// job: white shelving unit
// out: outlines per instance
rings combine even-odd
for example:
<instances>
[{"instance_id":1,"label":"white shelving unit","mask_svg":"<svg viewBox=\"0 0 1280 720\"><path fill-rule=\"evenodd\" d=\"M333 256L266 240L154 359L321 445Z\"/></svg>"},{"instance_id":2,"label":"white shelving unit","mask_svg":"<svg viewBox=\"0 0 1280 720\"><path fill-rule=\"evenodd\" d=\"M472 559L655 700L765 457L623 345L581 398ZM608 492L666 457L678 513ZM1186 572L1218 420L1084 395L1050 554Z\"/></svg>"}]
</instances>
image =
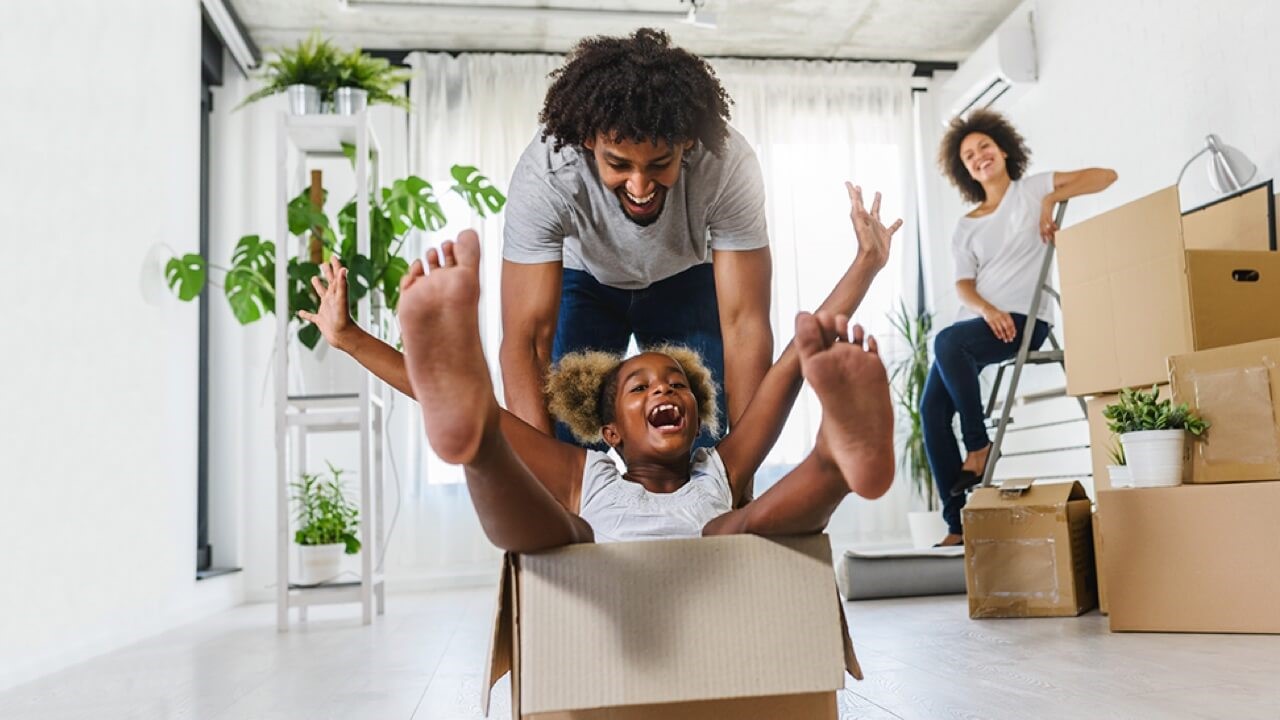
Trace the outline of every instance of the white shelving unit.
<instances>
[{"instance_id":1,"label":"white shelving unit","mask_svg":"<svg viewBox=\"0 0 1280 720\"><path fill-rule=\"evenodd\" d=\"M277 619L280 632L289 630L289 608L298 608L299 619L305 621L308 605L360 602L363 624L371 624L374 610L383 615L385 607L385 583L373 564L385 541L383 463L386 385L366 372L355 394L290 395L289 341L290 329L287 266L290 257L305 248L305 237L289 236L287 202L306 186L306 160L310 157L342 157L343 142L356 146L354 169L357 204L357 252L370 257L369 188L377 186L377 161L381 152L366 111L355 115L279 116L277 146L277 237L275 269L276 303L276 345L274 374L277 489ZM307 469L307 447L311 435L340 432L359 434L360 580L309 586L290 584L290 558L293 548L288 484ZM358 301L358 321L368 331L378 335L379 318L374 315L373 289ZM289 165L291 148L297 163L292 173Z\"/></svg>"}]
</instances>

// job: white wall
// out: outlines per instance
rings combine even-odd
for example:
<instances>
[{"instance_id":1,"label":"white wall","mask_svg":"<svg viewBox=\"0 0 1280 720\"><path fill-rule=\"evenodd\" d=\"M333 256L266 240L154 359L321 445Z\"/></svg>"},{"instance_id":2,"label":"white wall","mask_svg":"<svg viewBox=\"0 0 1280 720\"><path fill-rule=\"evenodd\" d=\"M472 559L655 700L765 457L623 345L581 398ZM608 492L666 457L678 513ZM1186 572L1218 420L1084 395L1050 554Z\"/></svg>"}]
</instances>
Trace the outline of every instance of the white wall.
<instances>
[{"instance_id":1,"label":"white wall","mask_svg":"<svg viewBox=\"0 0 1280 720\"><path fill-rule=\"evenodd\" d=\"M1040 0L1034 3L1041 79L998 108L1009 115L1033 149L1032 172L1100 165L1118 170L1119 180L1104 194L1072 200L1066 221L1068 225L1173 184L1184 162L1204 145L1204 136L1213 133L1245 152L1259 167L1255 181L1274 177L1280 166L1280 90L1280 62L1274 52L1274 29L1280 25L1280 5L1256 0L1207 3L1191 0ZM930 237L935 263L932 275L941 306L955 308L948 244L960 206L955 190L943 185L940 230ZM1188 172L1181 186L1184 207L1191 207L1214 197L1205 175L1206 158L1201 157Z\"/></svg>"},{"instance_id":2,"label":"white wall","mask_svg":"<svg viewBox=\"0 0 1280 720\"><path fill-rule=\"evenodd\" d=\"M57 3L0 3L0 225L5 251L4 281L0 283L3 370L0 374L0 632L0 689L238 602L238 578L195 582L197 307L170 300L151 252L162 245L183 252L198 248L200 16L198 2L76 0Z\"/></svg>"}]
</instances>

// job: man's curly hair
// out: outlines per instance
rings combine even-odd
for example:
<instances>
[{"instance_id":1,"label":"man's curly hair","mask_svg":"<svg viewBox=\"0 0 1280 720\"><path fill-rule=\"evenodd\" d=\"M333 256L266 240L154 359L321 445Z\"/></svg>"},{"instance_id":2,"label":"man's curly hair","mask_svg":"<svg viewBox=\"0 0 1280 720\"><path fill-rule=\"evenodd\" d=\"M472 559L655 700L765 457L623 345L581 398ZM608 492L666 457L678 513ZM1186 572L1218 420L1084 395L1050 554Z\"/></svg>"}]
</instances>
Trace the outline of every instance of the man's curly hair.
<instances>
[{"instance_id":1,"label":"man's curly hair","mask_svg":"<svg viewBox=\"0 0 1280 720\"><path fill-rule=\"evenodd\" d=\"M568 426L575 438L585 445L599 443L602 428L615 420L615 403L620 379L619 374L626 360L619 355L598 351L587 351L566 354L549 372L545 388L550 414ZM701 424L714 438L720 431L716 402L716 384L697 351L678 345L664 345L643 351L665 355L674 360L684 372L696 401Z\"/></svg>"},{"instance_id":2,"label":"man's curly hair","mask_svg":"<svg viewBox=\"0 0 1280 720\"><path fill-rule=\"evenodd\" d=\"M981 184L971 176L960 156L960 148L965 138L974 133L982 133L991 138L999 149L1007 155L1006 168L1011 179L1018 180L1025 173L1031 154L1022 136L1002 114L986 109L973 110L968 116L954 118L942 140L938 157L939 166L965 199L974 203L983 203L987 196Z\"/></svg>"},{"instance_id":3,"label":"man's curly hair","mask_svg":"<svg viewBox=\"0 0 1280 720\"><path fill-rule=\"evenodd\" d=\"M564 65L551 73L552 82L539 117L544 128L542 140L553 135L557 152L565 145L581 147L602 132L616 140L666 142L674 145L692 140L718 155L728 134L727 123L732 102L708 62L683 49L671 47L668 34L660 30L642 27L627 37L596 36L583 39L571 50Z\"/></svg>"}]
</instances>

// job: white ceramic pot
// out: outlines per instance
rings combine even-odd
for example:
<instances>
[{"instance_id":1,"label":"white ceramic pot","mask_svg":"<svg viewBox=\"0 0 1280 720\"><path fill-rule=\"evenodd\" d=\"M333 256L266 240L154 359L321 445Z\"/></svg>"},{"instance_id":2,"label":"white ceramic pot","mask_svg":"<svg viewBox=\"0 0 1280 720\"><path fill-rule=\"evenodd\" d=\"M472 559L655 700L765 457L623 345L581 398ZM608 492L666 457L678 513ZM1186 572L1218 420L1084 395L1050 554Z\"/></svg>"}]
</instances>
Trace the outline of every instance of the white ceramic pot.
<instances>
[{"instance_id":1,"label":"white ceramic pot","mask_svg":"<svg viewBox=\"0 0 1280 720\"><path fill-rule=\"evenodd\" d=\"M1187 446L1185 430L1156 430L1127 433L1120 435L1133 486L1139 488L1176 486L1181 484Z\"/></svg>"},{"instance_id":2,"label":"white ceramic pot","mask_svg":"<svg viewBox=\"0 0 1280 720\"><path fill-rule=\"evenodd\" d=\"M1132 479L1128 466L1124 465L1107 465L1111 488L1128 488L1133 486Z\"/></svg>"},{"instance_id":3,"label":"white ceramic pot","mask_svg":"<svg viewBox=\"0 0 1280 720\"><path fill-rule=\"evenodd\" d=\"M343 87L335 91L334 99L335 113L341 115L353 115L367 109L368 91L359 88Z\"/></svg>"},{"instance_id":4,"label":"white ceramic pot","mask_svg":"<svg viewBox=\"0 0 1280 720\"><path fill-rule=\"evenodd\" d=\"M304 585L316 585L336 579L341 574L341 566L345 548L343 543L321 545L298 545L299 557L299 570L298 583Z\"/></svg>"},{"instance_id":5,"label":"white ceramic pot","mask_svg":"<svg viewBox=\"0 0 1280 720\"><path fill-rule=\"evenodd\" d=\"M290 393L296 395L354 394L360 391L368 372L347 354L333 348L322 338L314 350L308 349L296 340L296 335L290 339L291 363L295 369L291 372Z\"/></svg>"},{"instance_id":6,"label":"white ceramic pot","mask_svg":"<svg viewBox=\"0 0 1280 720\"><path fill-rule=\"evenodd\" d=\"M943 539L949 532L940 510L930 512L926 511L914 511L908 512L908 522L912 540L912 544L915 549L927 549Z\"/></svg>"}]
</instances>

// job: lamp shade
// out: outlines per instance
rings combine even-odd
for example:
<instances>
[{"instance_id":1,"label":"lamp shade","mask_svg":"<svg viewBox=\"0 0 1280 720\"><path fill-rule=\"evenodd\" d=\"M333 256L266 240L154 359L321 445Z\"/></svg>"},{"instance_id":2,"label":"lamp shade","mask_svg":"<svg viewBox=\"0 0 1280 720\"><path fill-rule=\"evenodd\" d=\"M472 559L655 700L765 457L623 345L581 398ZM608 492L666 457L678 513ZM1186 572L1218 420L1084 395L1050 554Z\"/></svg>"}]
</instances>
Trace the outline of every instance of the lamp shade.
<instances>
[{"instance_id":1,"label":"lamp shade","mask_svg":"<svg viewBox=\"0 0 1280 720\"><path fill-rule=\"evenodd\" d=\"M1256 172L1256 166L1245 154L1236 148L1223 143L1214 135L1209 135L1206 140L1211 151L1208 172L1210 185L1219 193L1238 191L1253 178Z\"/></svg>"}]
</instances>

